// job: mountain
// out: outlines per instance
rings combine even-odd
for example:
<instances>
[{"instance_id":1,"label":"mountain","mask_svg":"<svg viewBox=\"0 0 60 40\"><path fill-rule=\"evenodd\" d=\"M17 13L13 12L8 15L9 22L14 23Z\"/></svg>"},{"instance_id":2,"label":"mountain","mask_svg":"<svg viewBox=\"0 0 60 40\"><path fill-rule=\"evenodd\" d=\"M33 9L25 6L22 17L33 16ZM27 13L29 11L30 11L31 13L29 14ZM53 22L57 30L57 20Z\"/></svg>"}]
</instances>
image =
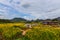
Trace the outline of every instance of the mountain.
<instances>
[{"instance_id":1,"label":"mountain","mask_svg":"<svg viewBox=\"0 0 60 40\"><path fill-rule=\"evenodd\" d=\"M59 18L55 18L58 20L60 20L60 17L57 17Z\"/></svg>"},{"instance_id":2,"label":"mountain","mask_svg":"<svg viewBox=\"0 0 60 40\"><path fill-rule=\"evenodd\" d=\"M60 17L52 19L52 21L60 21Z\"/></svg>"},{"instance_id":3,"label":"mountain","mask_svg":"<svg viewBox=\"0 0 60 40\"><path fill-rule=\"evenodd\" d=\"M22 18L14 18L10 21L15 22L21 22L28 21L26 19Z\"/></svg>"},{"instance_id":4,"label":"mountain","mask_svg":"<svg viewBox=\"0 0 60 40\"><path fill-rule=\"evenodd\" d=\"M0 19L0 23L11 23L13 21L6 19Z\"/></svg>"},{"instance_id":5,"label":"mountain","mask_svg":"<svg viewBox=\"0 0 60 40\"><path fill-rule=\"evenodd\" d=\"M20 22L26 22L27 20L23 18L15 18L11 19L0 19L0 23L9 23Z\"/></svg>"},{"instance_id":6,"label":"mountain","mask_svg":"<svg viewBox=\"0 0 60 40\"><path fill-rule=\"evenodd\" d=\"M25 22L29 23L34 22L38 22L49 21L56 21L60 23L60 17L52 19L41 20L43 19L32 20L30 21L23 18L19 18L7 19L0 19L0 23L9 23L20 22Z\"/></svg>"}]
</instances>

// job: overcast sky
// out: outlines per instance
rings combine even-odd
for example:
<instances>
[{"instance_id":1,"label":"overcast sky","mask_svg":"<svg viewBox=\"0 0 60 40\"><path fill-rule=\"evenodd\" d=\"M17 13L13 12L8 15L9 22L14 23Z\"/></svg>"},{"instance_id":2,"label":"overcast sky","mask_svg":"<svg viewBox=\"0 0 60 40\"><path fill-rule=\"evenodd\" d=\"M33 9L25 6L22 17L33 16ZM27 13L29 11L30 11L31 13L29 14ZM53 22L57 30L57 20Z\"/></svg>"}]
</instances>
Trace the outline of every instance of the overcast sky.
<instances>
[{"instance_id":1,"label":"overcast sky","mask_svg":"<svg viewBox=\"0 0 60 40\"><path fill-rule=\"evenodd\" d=\"M60 17L60 0L0 0L0 18L8 19L9 18L10 19L16 17L21 17L29 20L34 19L46 19L50 18L50 19L58 17Z\"/></svg>"}]
</instances>

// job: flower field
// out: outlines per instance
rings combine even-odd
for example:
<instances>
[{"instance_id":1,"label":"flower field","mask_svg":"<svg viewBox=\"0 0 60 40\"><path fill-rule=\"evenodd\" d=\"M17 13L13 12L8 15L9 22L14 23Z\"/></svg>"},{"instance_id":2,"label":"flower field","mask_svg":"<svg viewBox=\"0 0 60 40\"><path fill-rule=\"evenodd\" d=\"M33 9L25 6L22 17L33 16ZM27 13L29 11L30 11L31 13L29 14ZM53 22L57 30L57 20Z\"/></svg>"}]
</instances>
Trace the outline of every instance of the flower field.
<instances>
[{"instance_id":1,"label":"flower field","mask_svg":"<svg viewBox=\"0 0 60 40\"><path fill-rule=\"evenodd\" d=\"M0 40L60 40L60 27L54 27L49 25L45 25L38 23L37 22L38 25L33 27L29 29L28 30L25 26L24 27L25 23L7 23L5 24L0 24ZM26 35L22 35L22 33L25 31L26 31L25 34ZM23 30L23 31L22 32L22 30Z\"/></svg>"}]
</instances>

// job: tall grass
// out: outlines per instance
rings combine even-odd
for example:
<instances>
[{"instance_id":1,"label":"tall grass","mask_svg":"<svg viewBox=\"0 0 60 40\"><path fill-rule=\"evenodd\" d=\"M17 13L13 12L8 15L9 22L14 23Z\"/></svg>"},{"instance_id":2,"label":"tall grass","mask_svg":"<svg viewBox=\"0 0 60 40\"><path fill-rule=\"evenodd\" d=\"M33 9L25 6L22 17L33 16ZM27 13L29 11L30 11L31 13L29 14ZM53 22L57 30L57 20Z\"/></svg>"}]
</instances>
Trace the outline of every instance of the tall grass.
<instances>
[{"instance_id":1,"label":"tall grass","mask_svg":"<svg viewBox=\"0 0 60 40\"><path fill-rule=\"evenodd\" d=\"M25 30L26 27L23 25L26 23L9 23L7 24L0 24L0 31L2 39L3 40L3 39L8 40L60 40L60 28L59 27L55 27L47 25L38 24L37 26L33 27L30 29L26 29L27 31L25 35L23 37L22 32L21 30Z\"/></svg>"}]
</instances>

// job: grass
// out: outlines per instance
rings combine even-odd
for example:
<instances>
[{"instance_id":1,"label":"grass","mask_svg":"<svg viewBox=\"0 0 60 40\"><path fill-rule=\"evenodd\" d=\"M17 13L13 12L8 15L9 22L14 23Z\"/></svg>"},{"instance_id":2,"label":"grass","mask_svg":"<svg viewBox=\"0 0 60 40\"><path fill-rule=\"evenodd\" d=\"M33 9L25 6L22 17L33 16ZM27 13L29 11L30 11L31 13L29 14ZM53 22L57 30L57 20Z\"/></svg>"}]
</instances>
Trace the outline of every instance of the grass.
<instances>
[{"instance_id":1,"label":"grass","mask_svg":"<svg viewBox=\"0 0 60 40\"><path fill-rule=\"evenodd\" d=\"M24 27L25 23L8 23L6 24L0 24L0 34L2 38L0 38L0 40L2 39L3 40L3 39L8 40L60 40L60 28L59 27L55 27L47 25L38 24L37 26L30 28L32 29L27 29L27 31L25 35L23 37L22 33L21 29L22 30L26 29L25 25Z\"/></svg>"}]
</instances>

